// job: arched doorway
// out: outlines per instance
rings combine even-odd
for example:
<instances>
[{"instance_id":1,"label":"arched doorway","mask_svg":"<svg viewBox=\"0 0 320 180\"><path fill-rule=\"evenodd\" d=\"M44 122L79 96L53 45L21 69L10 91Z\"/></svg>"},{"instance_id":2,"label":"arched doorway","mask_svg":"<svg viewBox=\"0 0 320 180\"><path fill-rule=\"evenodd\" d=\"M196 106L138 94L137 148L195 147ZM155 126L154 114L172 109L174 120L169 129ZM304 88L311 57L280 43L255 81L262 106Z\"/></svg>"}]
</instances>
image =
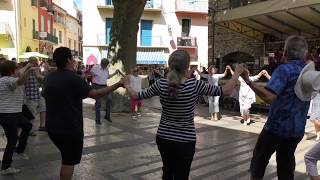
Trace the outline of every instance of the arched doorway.
<instances>
[{"instance_id":1,"label":"arched doorway","mask_svg":"<svg viewBox=\"0 0 320 180\"><path fill-rule=\"evenodd\" d=\"M254 64L254 57L251 55L247 53L238 51L237 52L233 52L226 55L222 58L222 63L226 65L229 64L237 64L241 63L250 64Z\"/></svg>"},{"instance_id":2,"label":"arched doorway","mask_svg":"<svg viewBox=\"0 0 320 180\"><path fill-rule=\"evenodd\" d=\"M242 63L247 65L249 70L252 72L250 73L256 73L254 72L259 71L259 67L256 67L255 64L255 60L253 56L245 52L237 51L238 52L233 52L226 55L222 58L221 65L221 66L219 67L224 68L228 65L233 66L231 67L235 68L235 65L238 64Z\"/></svg>"}]
</instances>

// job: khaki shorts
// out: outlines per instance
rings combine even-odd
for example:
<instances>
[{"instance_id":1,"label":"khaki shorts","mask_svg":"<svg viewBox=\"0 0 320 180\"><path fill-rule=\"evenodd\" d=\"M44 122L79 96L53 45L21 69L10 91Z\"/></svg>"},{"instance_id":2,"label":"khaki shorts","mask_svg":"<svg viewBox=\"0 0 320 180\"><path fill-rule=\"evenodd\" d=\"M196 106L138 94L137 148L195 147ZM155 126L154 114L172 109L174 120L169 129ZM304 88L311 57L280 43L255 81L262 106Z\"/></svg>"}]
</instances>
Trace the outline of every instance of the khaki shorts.
<instances>
[{"instance_id":1,"label":"khaki shorts","mask_svg":"<svg viewBox=\"0 0 320 180\"><path fill-rule=\"evenodd\" d=\"M40 100L27 100L26 103L27 106L34 116L35 116L39 113L47 111L46 110L45 99L42 97L40 97Z\"/></svg>"}]
</instances>

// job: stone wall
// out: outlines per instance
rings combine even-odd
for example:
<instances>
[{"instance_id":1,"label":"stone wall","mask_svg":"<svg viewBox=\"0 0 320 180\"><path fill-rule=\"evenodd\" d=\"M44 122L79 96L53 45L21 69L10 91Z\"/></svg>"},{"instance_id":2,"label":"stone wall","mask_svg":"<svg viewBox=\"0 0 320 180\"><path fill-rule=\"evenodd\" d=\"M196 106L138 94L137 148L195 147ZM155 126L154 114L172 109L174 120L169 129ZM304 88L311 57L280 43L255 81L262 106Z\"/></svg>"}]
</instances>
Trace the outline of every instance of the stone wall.
<instances>
[{"instance_id":1,"label":"stone wall","mask_svg":"<svg viewBox=\"0 0 320 180\"><path fill-rule=\"evenodd\" d=\"M259 58L260 56L264 56L264 44L256 40L250 38L241 34L227 29L217 25L212 24L214 17L214 10L219 11L229 8L229 0L209 0L209 10L210 8L208 31L208 44L209 42L208 57L209 61L213 62L213 59L218 58L222 58L226 55L230 53L237 52L243 52L249 54L255 58Z\"/></svg>"}]
</instances>

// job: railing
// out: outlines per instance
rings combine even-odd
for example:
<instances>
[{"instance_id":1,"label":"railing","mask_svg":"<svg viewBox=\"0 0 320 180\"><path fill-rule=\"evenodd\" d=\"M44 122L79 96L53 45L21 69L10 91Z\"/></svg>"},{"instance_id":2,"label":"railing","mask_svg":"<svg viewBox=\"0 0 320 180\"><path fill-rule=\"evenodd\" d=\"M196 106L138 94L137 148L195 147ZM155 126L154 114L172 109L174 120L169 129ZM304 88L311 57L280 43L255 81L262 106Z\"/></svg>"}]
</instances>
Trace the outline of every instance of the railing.
<instances>
[{"instance_id":1,"label":"railing","mask_svg":"<svg viewBox=\"0 0 320 180\"><path fill-rule=\"evenodd\" d=\"M268 1L266 0L230 0L229 3L230 1L230 6L229 4L230 9L236 8L249 5L251 4L260 3L258 2Z\"/></svg>"},{"instance_id":2,"label":"railing","mask_svg":"<svg viewBox=\"0 0 320 180\"><path fill-rule=\"evenodd\" d=\"M33 39L39 39L39 32L34 30L33 29L32 36L33 34Z\"/></svg>"},{"instance_id":3,"label":"railing","mask_svg":"<svg viewBox=\"0 0 320 180\"><path fill-rule=\"evenodd\" d=\"M58 44L58 37L55 36L47 32L40 32L39 35L39 39L41 40L45 40L53 43Z\"/></svg>"},{"instance_id":4,"label":"railing","mask_svg":"<svg viewBox=\"0 0 320 180\"><path fill-rule=\"evenodd\" d=\"M162 7L161 0L150 0L146 2L145 9L162 9ZM103 6L113 8L113 5L112 1L104 0L97 0L97 5L99 6Z\"/></svg>"},{"instance_id":5,"label":"railing","mask_svg":"<svg viewBox=\"0 0 320 180\"><path fill-rule=\"evenodd\" d=\"M58 44L58 38L51 34L47 33L47 39L46 37L47 40L56 44Z\"/></svg>"},{"instance_id":6,"label":"railing","mask_svg":"<svg viewBox=\"0 0 320 180\"><path fill-rule=\"evenodd\" d=\"M207 13L208 11L208 0L176 0L176 11L180 11L195 12L200 12Z\"/></svg>"},{"instance_id":7,"label":"railing","mask_svg":"<svg viewBox=\"0 0 320 180\"><path fill-rule=\"evenodd\" d=\"M182 46L193 47L197 47L197 38L195 37L177 37L177 46Z\"/></svg>"},{"instance_id":8,"label":"railing","mask_svg":"<svg viewBox=\"0 0 320 180\"><path fill-rule=\"evenodd\" d=\"M137 45L141 47L165 47L163 40L161 36L152 36L146 37L145 35L142 39L138 39ZM106 35L104 34L98 34L97 37L97 45L101 45L105 46L106 45L110 45L105 42L107 42ZM144 41L144 43L141 42Z\"/></svg>"},{"instance_id":9,"label":"railing","mask_svg":"<svg viewBox=\"0 0 320 180\"><path fill-rule=\"evenodd\" d=\"M48 0L40 0L40 7L48 9Z\"/></svg>"},{"instance_id":10,"label":"railing","mask_svg":"<svg viewBox=\"0 0 320 180\"><path fill-rule=\"evenodd\" d=\"M144 37L140 37L140 46L147 47L163 47L164 45L163 41L162 36L142 36Z\"/></svg>"}]
</instances>

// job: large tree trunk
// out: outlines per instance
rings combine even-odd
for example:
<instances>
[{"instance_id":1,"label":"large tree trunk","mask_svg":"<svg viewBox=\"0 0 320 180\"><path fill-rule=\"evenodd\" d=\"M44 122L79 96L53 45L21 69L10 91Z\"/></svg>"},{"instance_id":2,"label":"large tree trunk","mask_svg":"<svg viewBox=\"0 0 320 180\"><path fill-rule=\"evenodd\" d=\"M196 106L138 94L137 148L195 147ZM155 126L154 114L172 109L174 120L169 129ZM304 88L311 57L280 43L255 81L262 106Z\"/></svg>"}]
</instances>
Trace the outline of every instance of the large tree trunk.
<instances>
[{"instance_id":1,"label":"large tree trunk","mask_svg":"<svg viewBox=\"0 0 320 180\"><path fill-rule=\"evenodd\" d=\"M145 6L147 0L113 0L114 9L112 29L111 30L111 39L110 44L108 50L108 58L114 68L119 69L126 73L130 73L130 71L136 64L137 39L137 35L139 28L139 22ZM124 89L116 91L113 95L113 112L125 112L129 111L129 99L125 93ZM111 83L117 81L121 78L118 77L111 80Z\"/></svg>"}]
</instances>

